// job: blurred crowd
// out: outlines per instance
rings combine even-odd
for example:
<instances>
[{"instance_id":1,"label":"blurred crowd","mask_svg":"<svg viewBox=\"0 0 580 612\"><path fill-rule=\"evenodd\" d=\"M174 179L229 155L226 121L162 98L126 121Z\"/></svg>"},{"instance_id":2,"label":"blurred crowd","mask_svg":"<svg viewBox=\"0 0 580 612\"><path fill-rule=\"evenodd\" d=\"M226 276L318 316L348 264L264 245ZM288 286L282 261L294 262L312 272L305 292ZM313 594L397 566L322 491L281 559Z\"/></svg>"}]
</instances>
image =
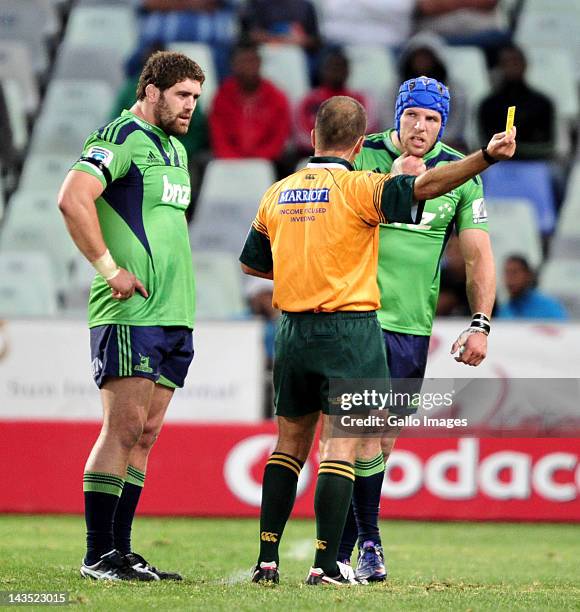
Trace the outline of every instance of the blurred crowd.
<instances>
[{"instance_id":1,"label":"blurred crowd","mask_svg":"<svg viewBox=\"0 0 580 612\"><path fill-rule=\"evenodd\" d=\"M60 8L62 49L56 67L46 70L42 90L52 79L88 78L114 81L105 63L106 53L88 54L88 65L71 68L69 59L79 60L82 50L74 40L69 40L70 59L65 52L67 24L77 8L129 6L137 31L124 52L124 81L117 91L108 114L112 118L134 103L137 80L143 65L152 52L194 43L208 50L212 68L188 134L182 138L190 159L192 202L187 218L195 224L196 205L208 164L221 160L263 159L271 163L278 178L293 172L311 153L310 134L319 105L331 95L351 95L367 108L369 134L392 127L395 99L400 82L423 74L446 83L451 91L451 111L443 141L463 152L477 148L505 126L507 106L517 106L518 149L515 161L495 167L484 176L485 198L527 200L532 233L539 246L535 251L525 239L512 241L498 220L492 229L500 290L498 316L539 316L528 309L508 306L518 298L508 278L517 265L527 270L527 285L531 292L554 251L562 259L580 254L580 235L563 222L560 208L571 208L569 193L580 193L580 186L571 189L576 150L578 123L578 86L573 47L542 53L541 44L553 44L553 25L543 27L548 10L538 0L231 0L53 0ZM442 289L438 312L442 316L467 314L464 264L455 240L451 239L442 260ZM277 48L299 52L305 86L293 91L294 75L285 72L284 64L274 72L265 66L267 55ZM277 314L264 306L265 285L243 289L249 310L271 323ZM0 87L0 122L6 136L12 128L6 88ZM12 164L16 155L7 136L0 157L4 170ZM563 28L568 17L561 7L552 11ZM540 15L538 30L528 18L527 9ZM7 191L31 191L17 180ZM495 218L500 220L507 209L496 204ZM555 59L570 51L565 67ZM40 138L34 151L35 156L44 152ZM580 314L580 291L574 300ZM566 91L550 84L568 84ZM480 70L470 75L468 65ZM386 64L392 73L384 75ZM55 39L53 53L60 43Z\"/></svg>"}]
</instances>

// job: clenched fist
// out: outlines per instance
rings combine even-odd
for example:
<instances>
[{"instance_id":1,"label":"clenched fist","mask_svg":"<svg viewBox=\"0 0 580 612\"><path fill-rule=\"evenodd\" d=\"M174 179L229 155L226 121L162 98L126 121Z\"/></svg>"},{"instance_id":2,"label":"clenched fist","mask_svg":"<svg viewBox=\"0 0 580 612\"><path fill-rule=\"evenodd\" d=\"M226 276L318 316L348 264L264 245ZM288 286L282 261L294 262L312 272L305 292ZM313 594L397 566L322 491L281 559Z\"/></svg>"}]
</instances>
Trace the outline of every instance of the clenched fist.
<instances>
[{"instance_id":1,"label":"clenched fist","mask_svg":"<svg viewBox=\"0 0 580 612\"><path fill-rule=\"evenodd\" d=\"M405 175L418 176L426 171L426 167L422 159L404 152L401 156L396 159L392 166L390 174L393 176L400 175Z\"/></svg>"}]
</instances>

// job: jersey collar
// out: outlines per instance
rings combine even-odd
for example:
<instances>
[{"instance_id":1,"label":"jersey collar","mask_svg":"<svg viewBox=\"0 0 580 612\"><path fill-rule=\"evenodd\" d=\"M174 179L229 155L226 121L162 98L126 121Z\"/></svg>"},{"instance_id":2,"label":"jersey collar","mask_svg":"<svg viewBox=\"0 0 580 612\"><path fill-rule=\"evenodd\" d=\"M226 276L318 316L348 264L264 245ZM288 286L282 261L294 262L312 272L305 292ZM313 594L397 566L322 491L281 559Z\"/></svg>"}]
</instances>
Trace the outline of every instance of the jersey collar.
<instances>
[{"instance_id":1,"label":"jersey collar","mask_svg":"<svg viewBox=\"0 0 580 612\"><path fill-rule=\"evenodd\" d=\"M120 116L131 116L136 123L143 128L153 132L165 140L169 140L169 135L159 127L150 123L138 116L133 113L129 110L123 110Z\"/></svg>"},{"instance_id":2,"label":"jersey collar","mask_svg":"<svg viewBox=\"0 0 580 612\"><path fill-rule=\"evenodd\" d=\"M350 171L353 170L352 164L346 160L342 158L329 156L314 156L310 158L307 168L330 168L345 169Z\"/></svg>"},{"instance_id":3,"label":"jersey collar","mask_svg":"<svg viewBox=\"0 0 580 612\"><path fill-rule=\"evenodd\" d=\"M399 157L402 153L395 145L392 139L392 136L396 129L390 129L383 133L383 142L387 150L393 153L395 157ZM442 145L441 141L437 141L434 146L427 154L423 156L423 160L426 161L430 160L438 156L441 151Z\"/></svg>"}]
</instances>

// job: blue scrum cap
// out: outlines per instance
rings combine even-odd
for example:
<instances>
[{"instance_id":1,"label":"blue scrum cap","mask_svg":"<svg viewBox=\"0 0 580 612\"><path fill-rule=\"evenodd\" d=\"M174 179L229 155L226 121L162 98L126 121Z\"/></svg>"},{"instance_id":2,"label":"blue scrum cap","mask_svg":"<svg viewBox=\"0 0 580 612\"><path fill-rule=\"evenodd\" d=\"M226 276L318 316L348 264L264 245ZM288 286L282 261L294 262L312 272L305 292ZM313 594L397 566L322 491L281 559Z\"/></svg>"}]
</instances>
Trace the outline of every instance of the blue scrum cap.
<instances>
[{"instance_id":1,"label":"blue scrum cap","mask_svg":"<svg viewBox=\"0 0 580 612\"><path fill-rule=\"evenodd\" d=\"M447 122L450 106L450 97L449 92L446 86L435 79L422 76L414 79L407 80L400 86L396 102L395 117L395 128L399 133L401 117L405 109L413 107L425 108L439 112L442 119L441 128L437 139L441 139Z\"/></svg>"}]
</instances>

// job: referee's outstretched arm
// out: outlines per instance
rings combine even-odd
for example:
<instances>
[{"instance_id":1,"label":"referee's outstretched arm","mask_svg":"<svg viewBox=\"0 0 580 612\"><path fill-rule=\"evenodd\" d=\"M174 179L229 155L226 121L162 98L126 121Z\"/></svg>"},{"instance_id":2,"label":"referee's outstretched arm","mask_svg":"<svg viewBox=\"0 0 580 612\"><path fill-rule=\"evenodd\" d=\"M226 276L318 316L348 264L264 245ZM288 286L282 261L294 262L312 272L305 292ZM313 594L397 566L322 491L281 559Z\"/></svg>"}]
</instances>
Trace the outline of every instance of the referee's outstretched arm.
<instances>
[{"instance_id":1,"label":"referee's outstretched arm","mask_svg":"<svg viewBox=\"0 0 580 612\"><path fill-rule=\"evenodd\" d=\"M414 184L414 196L417 201L432 199L444 195L485 170L492 164L498 161L510 159L514 155L516 148L516 130L514 126L509 133L502 132L493 136L487 146L461 160L431 169L418 176Z\"/></svg>"}]
</instances>

